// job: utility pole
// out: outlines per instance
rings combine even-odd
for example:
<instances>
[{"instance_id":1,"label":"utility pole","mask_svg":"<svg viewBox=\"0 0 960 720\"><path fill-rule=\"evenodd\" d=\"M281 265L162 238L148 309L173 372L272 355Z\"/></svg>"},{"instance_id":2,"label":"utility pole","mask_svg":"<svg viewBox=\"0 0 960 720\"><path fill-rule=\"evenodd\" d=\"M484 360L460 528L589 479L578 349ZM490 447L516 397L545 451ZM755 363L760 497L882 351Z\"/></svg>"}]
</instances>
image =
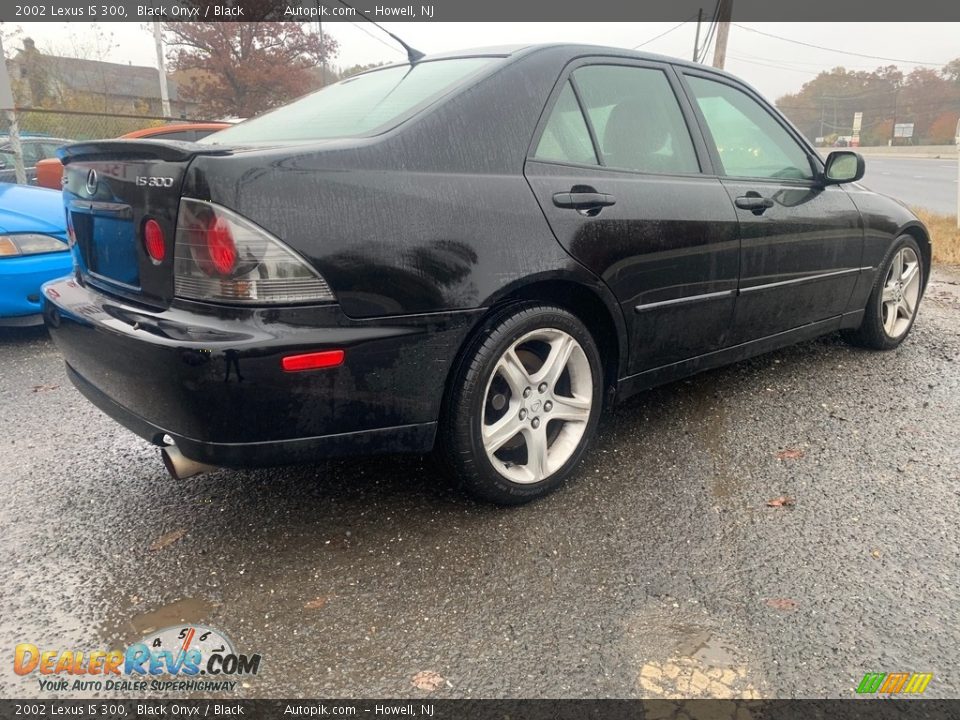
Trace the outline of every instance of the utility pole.
<instances>
[{"instance_id":1,"label":"utility pole","mask_svg":"<svg viewBox=\"0 0 960 720\"><path fill-rule=\"evenodd\" d=\"M326 78L327 74L326 61L326 55L324 51L321 61L321 87L326 86L327 82ZM321 53L323 50L323 32L322 21L318 21L318 30Z\"/></svg>"},{"instance_id":2,"label":"utility pole","mask_svg":"<svg viewBox=\"0 0 960 720\"><path fill-rule=\"evenodd\" d=\"M2 44L0 39L0 107L6 114L9 124L9 140L14 159L15 180L17 184L27 184L22 148L20 140L16 110Z\"/></svg>"},{"instance_id":3,"label":"utility pole","mask_svg":"<svg viewBox=\"0 0 960 720\"><path fill-rule=\"evenodd\" d=\"M699 52L699 40L702 22L703 8L698 9L695 39L692 61L697 63Z\"/></svg>"},{"instance_id":4,"label":"utility pole","mask_svg":"<svg viewBox=\"0 0 960 720\"><path fill-rule=\"evenodd\" d=\"M713 67L720 69L724 68L729 30L732 14L733 0L719 0L719 4L717 14L717 21L718 25L713 63Z\"/></svg>"},{"instance_id":5,"label":"utility pole","mask_svg":"<svg viewBox=\"0 0 960 720\"><path fill-rule=\"evenodd\" d=\"M162 115L167 118L172 117L168 89L164 58L161 25L160 21L153 21L153 28L159 77L162 111Z\"/></svg>"},{"instance_id":6,"label":"utility pole","mask_svg":"<svg viewBox=\"0 0 960 720\"><path fill-rule=\"evenodd\" d=\"M957 126L955 132L955 143L957 147L958 155L958 178L957 201L957 228L960 229L960 120L958 120Z\"/></svg>"}]
</instances>

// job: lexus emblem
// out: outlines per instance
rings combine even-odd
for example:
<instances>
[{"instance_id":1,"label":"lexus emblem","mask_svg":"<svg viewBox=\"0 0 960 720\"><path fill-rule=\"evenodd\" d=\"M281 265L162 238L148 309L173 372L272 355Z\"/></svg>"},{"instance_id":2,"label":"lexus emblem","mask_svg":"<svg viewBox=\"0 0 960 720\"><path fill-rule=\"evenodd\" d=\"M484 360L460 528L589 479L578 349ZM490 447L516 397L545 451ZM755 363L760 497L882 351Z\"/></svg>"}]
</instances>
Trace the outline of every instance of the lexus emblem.
<instances>
[{"instance_id":1,"label":"lexus emblem","mask_svg":"<svg viewBox=\"0 0 960 720\"><path fill-rule=\"evenodd\" d=\"M87 194L92 196L96 194L98 187L98 175L95 169L91 168L88 172L85 187Z\"/></svg>"}]
</instances>

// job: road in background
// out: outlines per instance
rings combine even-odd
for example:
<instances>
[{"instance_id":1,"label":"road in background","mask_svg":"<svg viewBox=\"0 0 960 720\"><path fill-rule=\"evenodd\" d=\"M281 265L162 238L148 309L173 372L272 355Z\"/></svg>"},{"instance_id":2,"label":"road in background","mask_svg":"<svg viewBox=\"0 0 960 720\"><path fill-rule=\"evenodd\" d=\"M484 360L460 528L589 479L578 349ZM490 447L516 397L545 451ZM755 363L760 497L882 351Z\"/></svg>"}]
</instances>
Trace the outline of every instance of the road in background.
<instances>
[{"instance_id":1,"label":"road in background","mask_svg":"<svg viewBox=\"0 0 960 720\"><path fill-rule=\"evenodd\" d=\"M861 184L873 190L901 200L911 206L924 208L940 214L955 216L957 211L957 159L900 158L894 157L866 157L866 174Z\"/></svg>"}]
</instances>

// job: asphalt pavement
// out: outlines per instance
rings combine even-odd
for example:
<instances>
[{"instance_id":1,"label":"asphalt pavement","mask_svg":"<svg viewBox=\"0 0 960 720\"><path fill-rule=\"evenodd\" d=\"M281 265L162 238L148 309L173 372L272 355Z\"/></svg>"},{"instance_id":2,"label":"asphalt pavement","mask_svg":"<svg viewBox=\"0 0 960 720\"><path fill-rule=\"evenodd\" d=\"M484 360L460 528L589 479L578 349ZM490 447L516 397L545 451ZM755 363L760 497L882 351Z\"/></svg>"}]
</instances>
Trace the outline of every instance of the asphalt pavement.
<instances>
[{"instance_id":1,"label":"asphalt pavement","mask_svg":"<svg viewBox=\"0 0 960 720\"><path fill-rule=\"evenodd\" d=\"M861 183L871 189L896 198L911 206L925 208L939 214L956 216L958 199L958 158L946 159L924 158L868 157L866 159L866 173Z\"/></svg>"},{"instance_id":2,"label":"asphalt pavement","mask_svg":"<svg viewBox=\"0 0 960 720\"><path fill-rule=\"evenodd\" d=\"M263 655L260 674L242 678L234 694L243 697L667 697L674 696L850 697L865 672L933 672L927 696L960 696L960 511L960 273L938 272L911 336L897 352L877 353L854 349L833 335L650 391L604 416L599 443L583 462L577 481L540 502L513 510L477 505L449 488L427 458L395 457L337 460L313 466L244 472L220 471L180 483L167 478L154 448L112 422L71 388L55 349L42 330L0 331L0 525L3 537L0 579L0 696L67 696L39 691L36 677L12 673L11 648L22 641L60 650L120 647L163 625L200 621L227 633L239 651Z\"/></svg>"}]
</instances>

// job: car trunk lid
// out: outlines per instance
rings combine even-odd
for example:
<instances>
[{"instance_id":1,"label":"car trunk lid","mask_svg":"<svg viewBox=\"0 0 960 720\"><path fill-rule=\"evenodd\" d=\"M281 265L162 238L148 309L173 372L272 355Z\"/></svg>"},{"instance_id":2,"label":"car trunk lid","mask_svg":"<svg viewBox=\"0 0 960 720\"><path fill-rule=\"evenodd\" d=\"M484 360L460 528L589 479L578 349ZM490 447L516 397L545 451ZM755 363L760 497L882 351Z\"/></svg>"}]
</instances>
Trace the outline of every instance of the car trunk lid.
<instances>
[{"instance_id":1,"label":"car trunk lid","mask_svg":"<svg viewBox=\"0 0 960 720\"><path fill-rule=\"evenodd\" d=\"M64 165L63 197L72 249L83 280L103 291L154 307L167 307L172 300L174 287L174 241L181 188L189 164L198 154L227 154L228 148L190 143L154 140L111 140L80 143L68 146L59 152ZM151 218L159 224L166 247L162 259L151 259L144 242L144 227Z\"/></svg>"}]
</instances>

